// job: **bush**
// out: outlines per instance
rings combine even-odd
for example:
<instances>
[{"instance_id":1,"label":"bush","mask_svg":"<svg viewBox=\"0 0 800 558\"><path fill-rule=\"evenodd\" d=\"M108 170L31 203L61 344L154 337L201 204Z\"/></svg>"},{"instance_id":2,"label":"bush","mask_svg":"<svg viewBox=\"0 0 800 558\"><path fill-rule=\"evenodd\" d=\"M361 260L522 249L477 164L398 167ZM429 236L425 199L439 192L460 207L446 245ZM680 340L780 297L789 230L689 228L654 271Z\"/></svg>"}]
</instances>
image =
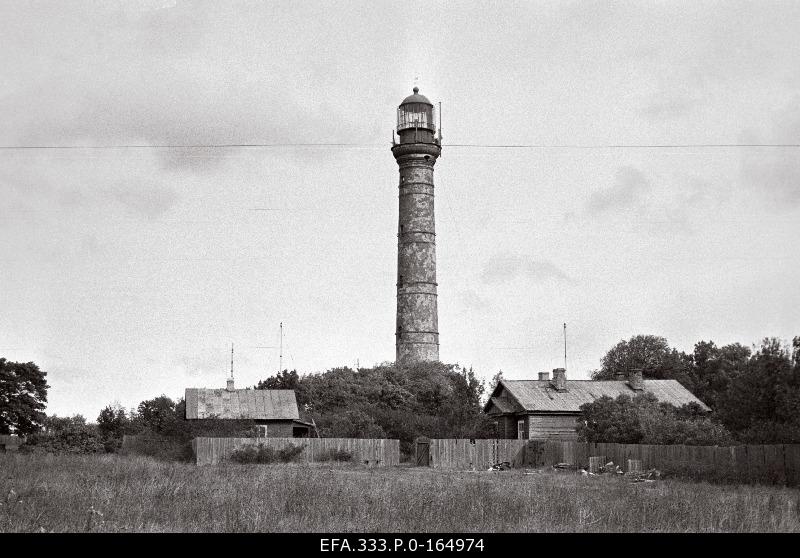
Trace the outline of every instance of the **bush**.
<instances>
[{"instance_id":1,"label":"bush","mask_svg":"<svg viewBox=\"0 0 800 558\"><path fill-rule=\"evenodd\" d=\"M317 457L317 461L324 462L328 461L345 462L349 462L353 461L353 456L349 451L333 448L320 453Z\"/></svg>"},{"instance_id":2,"label":"bush","mask_svg":"<svg viewBox=\"0 0 800 558\"><path fill-rule=\"evenodd\" d=\"M695 406L688 405L679 408L664 402L660 402L649 392L632 397L623 394L614 399L605 395L590 403L583 404L580 408L581 412L577 427L578 436L581 441L607 443L644 444L669 445L675 444L694 445L731 445L734 441L730 432L722 425L711 420Z\"/></svg>"},{"instance_id":3,"label":"bush","mask_svg":"<svg viewBox=\"0 0 800 558\"><path fill-rule=\"evenodd\" d=\"M94 425L86 424L86 419L80 415L75 415L71 417L60 417L53 415L44 419L44 431L28 436L25 443L20 450L26 452L44 452L60 454L88 454L101 453L105 452L104 441L98 430Z\"/></svg>"},{"instance_id":4,"label":"bush","mask_svg":"<svg viewBox=\"0 0 800 558\"><path fill-rule=\"evenodd\" d=\"M22 447L22 451L33 452L43 452L61 454L85 454L104 453L105 449L102 439L95 433L85 429L70 429L51 434L31 434Z\"/></svg>"},{"instance_id":5,"label":"bush","mask_svg":"<svg viewBox=\"0 0 800 558\"><path fill-rule=\"evenodd\" d=\"M230 459L235 462L247 464L252 463L272 463L277 461L277 453L273 448L267 447L262 443L257 446L248 445L235 449L231 454Z\"/></svg>"},{"instance_id":6,"label":"bush","mask_svg":"<svg viewBox=\"0 0 800 558\"><path fill-rule=\"evenodd\" d=\"M235 449L230 456L230 460L240 463L248 464L252 463L267 464L279 462L286 463L296 461L305 448L305 445L289 445L278 450L264 445L263 443L259 443L258 446L248 445Z\"/></svg>"},{"instance_id":7,"label":"bush","mask_svg":"<svg viewBox=\"0 0 800 558\"><path fill-rule=\"evenodd\" d=\"M296 446L292 445L288 445L278 450L278 456L281 462L290 462L298 460L300 455L304 451L305 445L299 445Z\"/></svg>"},{"instance_id":8,"label":"bush","mask_svg":"<svg viewBox=\"0 0 800 558\"><path fill-rule=\"evenodd\" d=\"M147 456L163 461L170 461L191 462L193 458L193 454L190 440L169 436L164 436L147 432L141 434L127 437L124 449L122 454L133 454Z\"/></svg>"},{"instance_id":9,"label":"bush","mask_svg":"<svg viewBox=\"0 0 800 558\"><path fill-rule=\"evenodd\" d=\"M102 442L104 449L106 453L116 453L120 451L122 447L122 439L114 437L103 437Z\"/></svg>"},{"instance_id":10,"label":"bush","mask_svg":"<svg viewBox=\"0 0 800 558\"><path fill-rule=\"evenodd\" d=\"M709 463L682 461L668 461L661 464L660 469L664 478L688 479L694 481L703 481L716 484L783 484L786 480L780 476L779 471L765 471L758 474L752 474L746 470L738 470L734 468L724 468Z\"/></svg>"},{"instance_id":11,"label":"bush","mask_svg":"<svg viewBox=\"0 0 800 558\"><path fill-rule=\"evenodd\" d=\"M694 481L704 481L719 484L734 484L745 481L734 471L728 470L717 470L713 465L684 461L665 461L658 468L661 472L662 478L688 479Z\"/></svg>"}]
</instances>

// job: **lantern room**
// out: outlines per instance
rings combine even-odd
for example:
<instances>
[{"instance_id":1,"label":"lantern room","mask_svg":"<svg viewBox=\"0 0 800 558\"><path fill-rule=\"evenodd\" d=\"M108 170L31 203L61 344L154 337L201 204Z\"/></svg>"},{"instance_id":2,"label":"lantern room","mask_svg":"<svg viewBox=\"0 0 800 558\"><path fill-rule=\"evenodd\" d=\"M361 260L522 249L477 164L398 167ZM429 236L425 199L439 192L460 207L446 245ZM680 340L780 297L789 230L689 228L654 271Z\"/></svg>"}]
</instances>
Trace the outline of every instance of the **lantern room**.
<instances>
[{"instance_id":1,"label":"lantern room","mask_svg":"<svg viewBox=\"0 0 800 558\"><path fill-rule=\"evenodd\" d=\"M423 95L419 94L419 88L413 87L413 94L405 98L398 108L397 129L401 143L417 142L426 143L434 143L435 123L434 105Z\"/></svg>"}]
</instances>

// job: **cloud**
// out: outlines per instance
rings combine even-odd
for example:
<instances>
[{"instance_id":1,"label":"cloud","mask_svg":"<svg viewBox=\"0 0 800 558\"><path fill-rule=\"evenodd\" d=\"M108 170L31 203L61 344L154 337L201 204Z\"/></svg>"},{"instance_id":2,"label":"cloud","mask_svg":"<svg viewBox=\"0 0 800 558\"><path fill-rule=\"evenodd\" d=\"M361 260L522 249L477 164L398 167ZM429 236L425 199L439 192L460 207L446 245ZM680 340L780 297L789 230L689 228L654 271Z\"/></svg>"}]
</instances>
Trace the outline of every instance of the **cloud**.
<instances>
[{"instance_id":1,"label":"cloud","mask_svg":"<svg viewBox=\"0 0 800 558\"><path fill-rule=\"evenodd\" d=\"M642 114L651 119L656 120L662 120L679 118L688 114L697 104L697 100L683 96L665 96L652 101L645 106L642 110Z\"/></svg>"},{"instance_id":2,"label":"cloud","mask_svg":"<svg viewBox=\"0 0 800 558\"><path fill-rule=\"evenodd\" d=\"M768 203L780 207L792 208L800 206L800 159L797 155L796 150L787 148L775 153L770 153L759 156L748 156L744 159L742 169L742 178L756 190L758 196Z\"/></svg>"},{"instance_id":3,"label":"cloud","mask_svg":"<svg viewBox=\"0 0 800 558\"><path fill-rule=\"evenodd\" d=\"M156 219L171 209L178 202L178 194L170 188L152 184L150 185L124 185L107 190L107 196L135 215L151 219Z\"/></svg>"},{"instance_id":4,"label":"cloud","mask_svg":"<svg viewBox=\"0 0 800 558\"><path fill-rule=\"evenodd\" d=\"M489 300L481 295L473 289L468 289L460 292L460 299L463 306L470 310L479 311L483 311L489 308L490 304Z\"/></svg>"},{"instance_id":5,"label":"cloud","mask_svg":"<svg viewBox=\"0 0 800 558\"><path fill-rule=\"evenodd\" d=\"M800 206L800 160L797 147L779 147L777 148L760 148L748 149L743 152L741 166L741 177L744 183L752 189L758 197L768 204L783 208L795 208ZM767 131L765 140L752 130L743 131L743 137L747 137L747 143L797 144L800 140L800 94L787 107L777 115L771 128Z\"/></svg>"},{"instance_id":6,"label":"cloud","mask_svg":"<svg viewBox=\"0 0 800 558\"><path fill-rule=\"evenodd\" d=\"M0 210L9 215L17 214L28 215L35 213L67 212L71 215L103 215L115 211L150 220L159 218L178 204L180 196L173 186L144 177L148 171L139 169L131 176L121 179L114 175L132 172L123 165L113 165L102 168L91 163L79 161L48 170L17 163L8 164L0 170L0 176L5 195L0 197Z\"/></svg>"},{"instance_id":7,"label":"cloud","mask_svg":"<svg viewBox=\"0 0 800 558\"><path fill-rule=\"evenodd\" d=\"M593 214L609 212L618 209L625 209L643 207L645 202L645 197L651 189L651 185L642 172L633 167L626 166L618 169L614 183L611 188L593 193L587 203L587 211Z\"/></svg>"},{"instance_id":8,"label":"cloud","mask_svg":"<svg viewBox=\"0 0 800 558\"><path fill-rule=\"evenodd\" d=\"M285 51L293 31L281 28L277 20L280 9L265 8L249 18L231 14L227 8L198 10L190 4L152 2L142 9L123 10L102 8L61 14L43 22L36 10L21 10L13 16L19 28L11 43L18 52L0 53L0 64L7 67L9 78L1 89L3 104L0 143L7 145L223 145L253 143L347 142L373 128L380 115L355 120L347 115L348 106L336 100L353 98L346 81L328 83L326 62L337 57L329 52ZM237 149L156 150L165 170L187 169L202 172L236 153ZM241 31L233 39L218 28L218 17L233 18ZM43 52L32 64L28 52ZM261 18L270 19L272 27L263 28ZM44 50L41 43L58 43ZM85 38L98 37L96 44Z\"/></svg>"},{"instance_id":9,"label":"cloud","mask_svg":"<svg viewBox=\"0 0 800 558\"><path fill-rule=\"evenodd\" d=\"M481 280L487 284L497 284L519 279L529 280L536 283L553 280L571 282L570 277L562 270L550 261L529 259L523 256L506 253L493 256L486 264L481 274Z\"/></svg>"}]
</instances>

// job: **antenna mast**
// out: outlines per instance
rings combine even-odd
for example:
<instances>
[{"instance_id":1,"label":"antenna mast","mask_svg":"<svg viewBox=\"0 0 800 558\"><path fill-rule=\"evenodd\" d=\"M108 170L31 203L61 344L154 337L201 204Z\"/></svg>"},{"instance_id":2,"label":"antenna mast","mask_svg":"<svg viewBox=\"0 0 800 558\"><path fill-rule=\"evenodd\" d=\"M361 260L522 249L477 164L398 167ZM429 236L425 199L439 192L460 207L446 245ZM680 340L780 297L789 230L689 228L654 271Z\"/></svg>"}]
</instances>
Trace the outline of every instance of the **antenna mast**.
<instances>
[{"instance_id":1,"label":"antenna mast","mask_svg":"<svg viewBox=\"0 0 800 558\"><path fill-rule=\"evenodd\" d=\"M567 365L567 348L566 327L566 323L563 324L564 340L564 367L566 371Z\"/></svg>"},{"instance_id":2,"label":"antenna mast","mask_svg":"<svg viewBox=\"0 0 800 558\"><path fill-rule=\"evenodd\" d=\"M232 341L231 352L231 369L230 367L231 378L235 377L234 376L234 370L233 366L234 358L234 345Z\"/></svg>"},{"instance_id":3,"label":"antenna mast","mask_svg":"<svg viewBox=\"0 0 800 558\"><path fill-rule=\"evenodd\" d=\"M442 116L441 101L437 104L439 104L439 115L438 113L439 119L439 131L438 129L439 135L439 142L441 146L442 138Z\"/></svg>"},{"instance_id":4,"label":"antenna mast","mask_svg":"<svg viewBox=\"0 0 800 558\"><path fill-rule=\"evenodd\" d=\"M280 374L283 370L282 363L282 351L283 331L282 322L280 322L280 339L279 360L279 369L278 373Z\"/></svg>"}]
</instances>

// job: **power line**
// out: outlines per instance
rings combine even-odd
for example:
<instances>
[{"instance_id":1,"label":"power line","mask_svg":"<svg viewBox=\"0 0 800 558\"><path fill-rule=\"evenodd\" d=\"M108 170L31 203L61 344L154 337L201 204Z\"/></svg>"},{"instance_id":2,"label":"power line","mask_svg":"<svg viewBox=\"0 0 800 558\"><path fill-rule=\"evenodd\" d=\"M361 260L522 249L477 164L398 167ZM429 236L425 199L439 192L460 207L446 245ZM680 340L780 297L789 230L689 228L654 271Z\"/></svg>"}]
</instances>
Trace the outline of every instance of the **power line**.
<instances>
[{"instance_id":1,"label":"power line","mask_svg":"<svg viewBox=\"0 0 800 558\"><path fill-rule=\"evenodd\" d=\"M800 144L734 144L728 143L726 144L452 144L442 146L444 147L462 147L521 149L648 149L691 148L799 148Z\"/></svg>"},{"instance_id":2,"label":"power line","mask_svg":"<svg viewBox=\"0 0 800 558\"><path fill-rule=\"evenodd\" d=\"M246 148L315 147L364 148L385 149L389 144L311 142L307 143L253 143L231 144L158 144L154 145L138 144L100 145L81 146L75 145L26 145L20 146L6 145L0 146L0 150L103 150L126 149L223 149ZM724 148L800 148L800 143L774 143L770 144L742 143L689 143L685 144L442 144L446 148L527 149L574 149L581 150L604 149L661 149Z\"/></svg>"},{"instance_id":3,"label":"power line","mask_svg":"<svg viewBox=\"0 0 800 558\"><path fill-rule=\"evenodd\" d=\"M82 146L78 145L37 145L15 146L0 146L0 149L9 150L77 150L130 149L213 149L246 148L291 147L386 147L382 144L335 143L329 142L312 143L254 143L232 144L156 144L152 145L144 144L93 145Z\"/></svg>"}]
</instances>

